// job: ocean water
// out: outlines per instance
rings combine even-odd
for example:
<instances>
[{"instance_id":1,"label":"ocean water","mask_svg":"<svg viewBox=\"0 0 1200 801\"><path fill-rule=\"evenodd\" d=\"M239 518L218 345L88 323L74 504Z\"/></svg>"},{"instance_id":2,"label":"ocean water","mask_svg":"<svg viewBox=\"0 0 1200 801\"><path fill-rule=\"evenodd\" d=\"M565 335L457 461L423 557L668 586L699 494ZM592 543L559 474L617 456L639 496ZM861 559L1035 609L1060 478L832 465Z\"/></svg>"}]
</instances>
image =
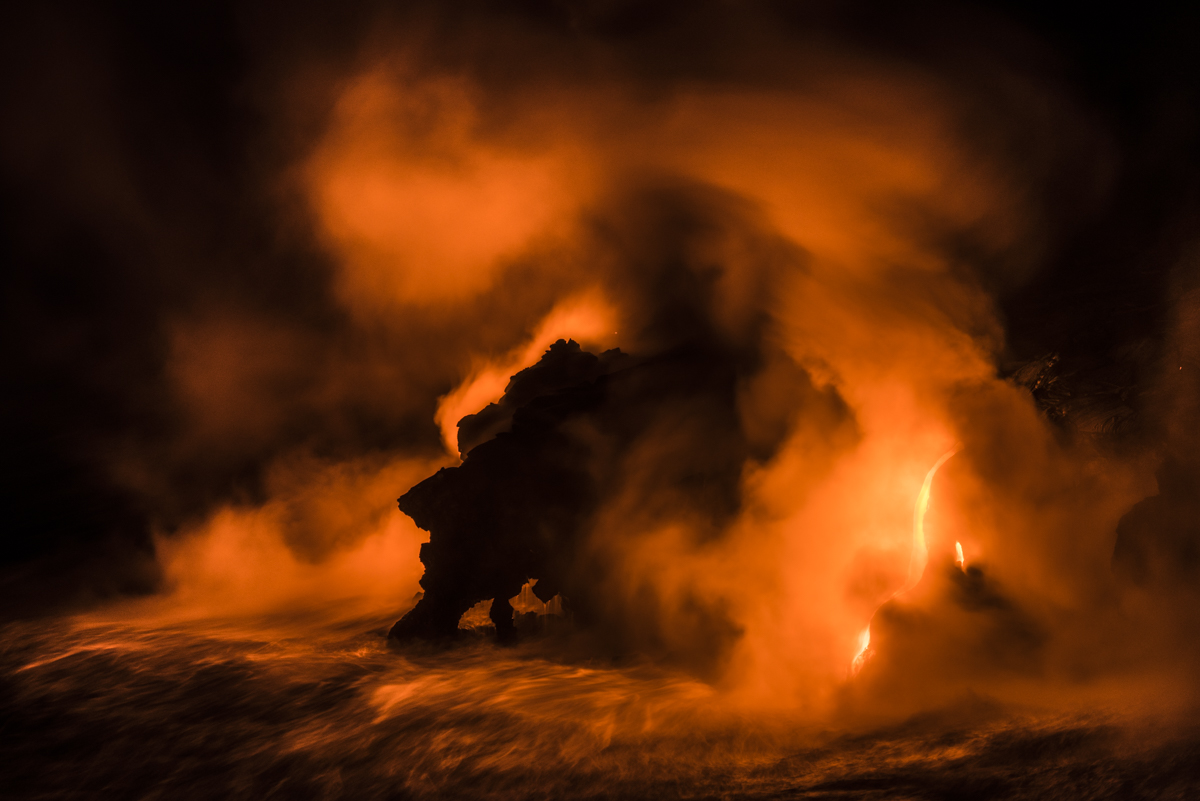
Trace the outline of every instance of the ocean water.
<instances>
[{"instance_id":1,"label":"ocean water","mask_svg":"<svg viewBox=\"0 0 1200 801\"><path fill-rule=\"evenodd\" d=\"M551 641L536 640L505 648L471 635L447 647L391 648L383 637L391 617L175 621L103 619L94 615L8 624L0 633L0 734L3 756L0 797L18 799L393 799L492 798L1159 799L1200 798L1200 727L1156 727L1153 720L1097 712L1033 713L975 699L875 728L850 728L731 711L717 689L686 675L646 664L614 664L569 657Z\"/></svg>"}]
</instances>

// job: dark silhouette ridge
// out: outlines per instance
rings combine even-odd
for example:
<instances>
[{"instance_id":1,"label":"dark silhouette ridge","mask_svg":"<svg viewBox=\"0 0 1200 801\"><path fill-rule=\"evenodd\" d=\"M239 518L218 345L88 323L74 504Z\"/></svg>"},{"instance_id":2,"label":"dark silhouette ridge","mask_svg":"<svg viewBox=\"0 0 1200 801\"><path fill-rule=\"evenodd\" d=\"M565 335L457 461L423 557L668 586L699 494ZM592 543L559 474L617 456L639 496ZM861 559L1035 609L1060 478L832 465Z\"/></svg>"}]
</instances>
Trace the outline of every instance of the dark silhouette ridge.
<instances>
[{"instance_id":1,"label":"dark silhouette ridge","mask_svg":"<svg viewBox=\"0 0 1200 801\"><path fill-rule=\"evenodd\" d=\"M738 511L740 472L750 452L738 418L736 369L732 360L711 347L683 346L651 359L636 359L613 349L598 356L581 350L578 343L557 341L534 367L514 375L502 400L460 421L460 446L466 454L462 466L442 469L399 498L399 507L432 536L419 552L426 569L421 600L390 630L393 640L453 636L462 613L481 601L493 600L491 616L501 640L515 636L509 599L531 578L539 579L533 592L545 602L560 594L578 624L589 625L598 613L597 594L604 567L581 552L600 500L630 489L624 485L625 456L644 436L670 431L672 448L656 449L650 464L653 486L639 487L639 507L653 515L655 505L683 504L717 529Z\"/></svg>"},{"instance_id":2,"label":"dark silhouette ridge","mask_svg":"<svg viewBox=\"0 0 1200 801\"><path fill-rule=\"evenodd\" d=\"M399 507L432 536L419 553L425 569L422 600L389 632L392 639L431 638L455 633L460 616L479 601L493 599L491 617L502 640L515 634L509 598L517 594L528 578L539 578L535 593L544 601L558 593L563 572L581 528L595 504L596 487L586 471L587 454L559 428L567 418L595 409L604 394L596 380L624 354L607 352L604 360L581 350L577 343L558 341L537 365L513 376L503 400L461 420L459 442L465 456L462 466L442 469L399 498ZM488 433L493 438L477 442Z\"/></svg>"},{"instance_id":3,"label":"dark silhouette ridge","mask_svg":"<svg viewBox=\"0 0 1200 801\"><path fill-rule=\"evenodd\" d=\"M1136 504L1119 522L1113 558L1114 571L1121 577L1141 586L1151 585L1165 587L1194 586L1196 576L1200 569L1200 482L1196 479L1200 472L1193 458L1192 465L1169 453L1157 471L1158 492Z\"/></svg>"}]
</instances>

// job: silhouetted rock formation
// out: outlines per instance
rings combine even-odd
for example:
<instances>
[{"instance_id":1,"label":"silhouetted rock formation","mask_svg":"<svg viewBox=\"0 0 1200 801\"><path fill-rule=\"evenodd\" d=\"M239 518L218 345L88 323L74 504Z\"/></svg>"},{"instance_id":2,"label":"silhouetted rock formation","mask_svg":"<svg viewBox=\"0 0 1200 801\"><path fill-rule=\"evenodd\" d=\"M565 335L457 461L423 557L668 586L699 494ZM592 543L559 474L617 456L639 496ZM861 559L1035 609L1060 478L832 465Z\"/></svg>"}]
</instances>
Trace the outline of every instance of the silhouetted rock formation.
<instances>
[{"instance_id":1,"label":"silhouetted rock formation","mask_svg":"<svg viewBox=\"0 0 1200 801\"><path fill-rule=\"evenodd\" d=\"M478 413L465 416L458 423L458 445L460 453L464 456L477 446L511 429L513 415L518 409L542 396L593 382L619 365L629 361L628 356L616 349L605 352L599 357L582 350L576 342L555 342L535 366L521 371L512 377L501 400L490 404Z\"/></svg>"},{"instance_id":2,"label":"silhouetted rock formation","mask_svg":"<svg viewBox=\"0 0 1200 801\"><path fill-rule=\"evenodd\" d=\"M1049 420L1060 427L1086 434L1113 438L1129 432L1137 423L1135 408L1138 402L1138 384L1114 368L1107 374L1099 369L1083 370L1067 370L1057 354L1048 354L1005 371L1010 381L1029 390L1036 404Z\"/></svg>"},{"instance_id":3,"label":"silhouetted rock formation","mask_svg":"<svg viewBox=\"0 0 1200 801\"><path fill-rule=\"evenodd\" d=\"M1164 587L1195 584L1196 577L1200 572L1200 479L1200 468L1193 459L1191 464L1169 454L1157 471L1158 493L1139 502L1119 522L1112 564L1117 574L1139 585L1153 584Z\"/></svg>"},{"instance_id":4,"label":"silhouetted rock formation","mask_svg":"<svg viewBox=\"0 0 1200 801\"><path fill-rule=\"evenodd\" d=\"M578 623L592 620L602 565L580 557L592 519L602 499L636 491L638 510L687 508L717 529L735 515L740 502L738 481L751 448L739 422L736 360L710 347L681 347L653 359L637 360L614 349L597 356L561 339L532 367L513 376L503 400L461 420L459 442L465 456L462 466L443 469L399 498L399 507L432 536L419 555L426 567L423 599L390 631L392 639L430 638L454 634L461 614L478 602L493 599L491 616L501 639L515 635L509 599L532 577L539 580L533 592L545 602L560 592ZM632 491L624 480L634 443L661 443L638 451L638 469L647 475Z\"/></svg>"},{"instance_id":5,"label":"silhouetted rock formation","mask_svg":"<svg viewBox=\"0 0 1200 801\"><path fill-rule=\"evenodd\" d=\"M968 565L964 570L952 562L949 552L938 562L930 562L919 585L930 600L916 603L902 597L890 600L880 608L870 623L870 658L863 672L881 690L896 696L933 692L967 678L1003 675L1036 675L1043 667L1047 634L1034 616L1024 609L979 565Z\"/></svg>"},{"instance_id":6,"label":"silhouetted rock formation","mask_svg":"<svg viewBox=\"0 0 1200 801\"><path fill-rule=\"evenodd\" d=\"M420 582L426 594L391 630L392 639L430 638L454 633L462 613L481 600L493 599L491 617L502 640L515 632L508 598L517 594L528 578L539 578L535 593L545 602L557 594L582 527L596 504L596 490L583 446L560 429L566 419L593 410L602 402L604 390L596 381L624 357L618 350L598 357L560 339L537 365L513 376L503 400L461 420L459 442L466 458L460 467L444 468L399 498L399 507L432 536L419 553L427 571Z\"/></svg>"}]
</instances>

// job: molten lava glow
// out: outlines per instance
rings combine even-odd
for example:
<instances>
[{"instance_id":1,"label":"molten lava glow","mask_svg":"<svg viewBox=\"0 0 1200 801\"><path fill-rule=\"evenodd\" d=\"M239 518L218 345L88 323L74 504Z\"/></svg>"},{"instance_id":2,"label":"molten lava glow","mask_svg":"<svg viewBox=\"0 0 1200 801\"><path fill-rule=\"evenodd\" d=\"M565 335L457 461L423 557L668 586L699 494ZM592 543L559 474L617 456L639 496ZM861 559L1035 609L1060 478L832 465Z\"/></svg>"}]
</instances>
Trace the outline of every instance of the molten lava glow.
<instances>
[{"instance_id":1,"label":"molten lava glow","mask_svg":"<svg viewBox=\"0 0 1200 801\"><path fill-rule=\"evenodd\" d=\"M928 561L928 550L925 533L924 522L929 503L933 479L940 467L959 450L955 447L942 455L926 474L914 508L913 519L913 542L907 579L902 588L897 591L897 595L908 591L917 585L921 579Z\"/></svg>"},{"instance_id":2,"label":"molten lava glow","mask_svg":"<svg viewBox=\"0 0 1200 801\"><path fill-rule=\"evenodd\" d=\"M317 236L332 261L331 303L344 310L348 332L333 340L234 312L170 320L168 376L184 418L178 447L184 462L224 448L245 461L267 459L269 478L250 501L228 502L162 539L158 556L178 604L200 613L276 612L365 592L399 615L419 588L421 532L395 509L395 499L414 483L457 460L457 422L500 398L509 379L559 338L651 356L678 319L699 316L713 343L752 351L729 394L743 432L770 444L740 466L739 511L717 529L661 485L659 465L705 458L705 446L678 433L712 399L686 398L646 426L646 436L613 454L619 476L590 523L586 549L618 640L693 667L724 654L710 679L739 704L830 711L845 684L847 661L859 666L872 655L870 619L884 602L918 585L938 535L924 530L933 478L958 440L971 454L938 509L1012 590L1068 610L1091 596L1112 552L1104 537L1145 489L1134 469L1097 469L1091 454L1063 449L1025 392L995 376L1004 336L994 305L963 253L1011 271L996 279L1019 281L1042 234L1008 150L974 143L976 100L964 111L961 85L903 67L813 51L793 76L776 75L764 86L686 80L645 93L600 77L516 83L500 92L476 71L423 61L415 49L385 56L345 82L319 139L295 167ZM701 280L704 297L673 297L677 286L638 283L665 266ZM281 449L313 420L326 421L326 437L293 450ZM158 491L155 470L134 465L132 482ZM446 455L426 439L432 417ZM672 323L654 328L647 306Z\"/></svg>"},{"instance_id":3,"label":"molten lava glow","mask_svg":"<svg viewBox=\"0 0 1200 801\"><path fill-rule=\"evenodd\" d=\"M928 507L933 479L940 467L960 450L957 446L942 455L927 472L914 506L912 545L908 576L903 586L889 597L889 601L914 588L920 581L928 561L928 550L925 537L924 520ZM859 649L851 663L851 675L857 674L870 657L870 623L859 636ZM956 542L956 550L960 563L962 558L961 545Z\"/></svg>"},{"instance_id":4,"label":"molten lava glow","mask_svg":"<svg viewBox=\"0 0 1200 801\"><path fill-rule=\"evenodd\" d=\"M851 668L852 674L857 674L866 662L870 645L870 626L868 625L859 636L859 649L852 663Z\"/></svg>"},{"instance_id":5,"label":"molten lava glow","mask_svg":"<svg viewBox=\"0 0 1200 801\"><path fill-rule=\"evenodd\" d=\"M182 57L48 4L22 3L53 46L18 42L50 67L44 76L16 68L0 154L18 222L2 241L36 271L7 283L5 322L38 321L10 361L32 381L8 391L19 409L46 391L49 427L30 426L13 451L70 457L26 465L43 498L115 525L113 556L150 521L160 593L75 616L0 621L0 728L4 729L3 798L203 798L329 798L611 798L872 795L1035 798L1196 797L1177 782L1198 774L1195 741L1114 773L1106 752L1121 749L1104 720L1085 738L1073 722L1098 712L1088 693L1140 708L1153 697L1195 732L1200 604L1181 516L1143 505L1169 583L1123 587L1112 566L1119 522L1144 498L1172 495L1154 437L1192 461L1200 412L1200 288L1166 320L1167 293L1197 285L1196 160L1172 155L1197 132L1188 86L1165 74L1141 103L1125 56L1175 69L1155 26L1131 25L1120 78L1055 57L1055 43L1084 52L1086 18L1044 42L1008 22L950 39L997 3L907 4L881 18L869 4L578 2L372 3L345 14L301 6L278 25L257 12L207 15ZM509 603L565 636L528 636L505 648L484 635L490 601L468 611L458 640L444 648L387 642L388 628L416 602L428 534L397 509L397 498L442 468L460 465L457 422L501 398L510 379L563 337L594 353L616 346L664 383L599 384L604 406L561 420L563 476L582 475L579 513L538 518L530 542L572 537L560 598L543 605L530 580ZM1006 364L1035 342L1045 335L1071 349L1116 348L1071 378L1138 376L1138 392L1096 390L1136 413L1115 441L1050 420ZM1100 249L1099 279L1122 272L1164 301L1116 297L1076 269ZM106 572L86 587L111 594L154 581L108 571L107 539L78 554ZM75 582L74 532L60 531L63 561L62 587ZM192 69L206 41L233 59L217 70ZM1084 74L1107 85L1101 106L1070 88ZM0 595L16 598L26 569L3 559L17 574L0 574ZM163 76L138 70L139 53L171 56ZM1178 342L1123 338L1174 325ZM1112 312L1112 331L1068 330ZM513 482L543 493L515 455ZM842 737L888 719L885 738ZM1160 392L1147 376L1161 368L1180 389ZM494 521L525 507L493 496ZM478 530L482 560L504 552ZM1178 514L1198 514L1181 483ZM51 509L39 526L80 519ZM334 17L327 42L304 39ZM1081 395L1069 414L1099 415ZM208 19L238 30L212 38ZM1083 298L1079 313L1044 313ZM79 99L78 118L55 98Z\"/></svg>"}]
</instances>

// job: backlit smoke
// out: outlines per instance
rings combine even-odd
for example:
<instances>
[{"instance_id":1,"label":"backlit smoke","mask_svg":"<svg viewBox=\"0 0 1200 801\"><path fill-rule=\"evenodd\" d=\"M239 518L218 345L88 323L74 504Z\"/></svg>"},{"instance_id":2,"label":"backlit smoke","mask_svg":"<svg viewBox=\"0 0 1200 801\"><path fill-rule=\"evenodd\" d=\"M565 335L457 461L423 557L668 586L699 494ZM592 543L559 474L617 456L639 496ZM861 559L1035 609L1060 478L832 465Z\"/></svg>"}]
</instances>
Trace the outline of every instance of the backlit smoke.
<instances>
[{"instance_id":1,"label":"backlit smoke","mask_svg":"<svg viewBox=\"0 0 1200 801\"><path fill-rule=\"evenodd\" d=\"M1029 623L1049 642L1033 657L1042 666L1064 615L1084 615L1106 581L1115 521L1148 489L1140 470L1109 459L1100 463L1086 446L1059 444L1029 396L996 376L1003 331L984 287L988 268L1010 262L1000 280L1020 281L1022 248L1043 235L1030 195L1038 190L1028 166L982 147L962 132L970 109L962 90L939 77L902 65L829 51L811 53L771 79L734 84L684 78L656 80L658 92L640 97L634 82L543 74L534 58L523 78L495 87L477 76L471 58L444 65L397 36L359 74L351 74L332 105L327 129L297 169L323 240L336 264L333 296L362 325L413 338L397 347L459 371L463 381L440 400L435 419L455 457L456 420L498 399L507 380L559 337L654 356L698 337L716 363L731 348L735 355L737 419L704 418L703 398L681 398L678 419L700 430L650 423L622 468L628 479L595 515L590 558L603 565L596 590L609 606L624 644L707 662L719 650L721 677L748 695L806 705L830 703L865 625L886 597L913 588L923 573L926 548L935 566L950 561L957 538L975 553L990 585L1028 609ZM199 436L255 437L278 411L247 394L278 371L329 368L297 362L308 350L285 331L263 332L259 323L180 329L172 363L181 396L196 409ZM219 548L238 548L229 532L256 529L245 544L278 535L302 561L354 547L373 529L355 521L394 498L421 476L411 467L384 487L395 469L365 478L377 488L370 511L347 486L328 483L328 472L288 488L301 507L273 514L276 499L252 512L220 511L207 525ZM738 513L715 524L654 475L667 450L671 461L702 460L728 433L703 426L740 426L760 452L743 463ZM912 531L913 503L928 502L920 479L948 445L964 442L958 465L946 469L928 534ZM395 597L412 596L411 556L397 560ZM945 241L970 240L983 265L957 254ZM353 376L327 373L337 391L360 393ZM1018 132L1056 147L1051 125ZM316 505L334 502L352 522L331 519ZM407 318L424 315L430 322L420 335L406 328ZM228 554L230 568L251 569L256 560ZM190 569L169 545L172 575ZM376 392L407 393L402 375ZM509 352L479 349L487 341L512 343ZM356 463L335 463L328 471L368 471ZM297 475L292 456L272 473ZM215 558L193 551L197 570Z\"/></svg>"},{"instance_id":2,"label":"backlit smoke","mask_svg":"<svg viewBox=\"0 0 1200 801\"><path fill-rule=\"evenodd\" d=\"M188 302L163 307L155 331L154 403L164 421L106 451L105 473L149 511L158 581L147 598L87 617L98 643L121 621L148 631L180 625L194 637L253 638L268 619L291 633L371 619L373 641L354 652L391 678L355 686L356 708L294 747L335 750L410 714L457 715L483 707L529 734L523 757L569 772L605 749L679 737L655 759L687 761L696 732L712 732L725 764L768 762L803 740L804 727L861 727L941 708L964 697L1072 714L1096 704L1152 707L1192 693L1194 602L1200 300L1194 255L1179 266L1160 341L1127 342L1142 373L1137 394L1093 391L1086 376L1056 373L1056 356L1016 361L1004 304L1035 283L1111 189L1112 143L1078 97L1034 67L987 55L961 63L939 51L881 49L819 20L784 33L766 10L681 13L681 30L652 28L644 40L579 33L601 23L573 5L564 28L498 14L459 17L427 8L376 16L341 61L286 50L264 65L263 148L281 150L254 189L272 199L274 235L310 266L247 290L234 277L178 279ZM586 617L562 625L519 656L474 640L442 657L415 644L385 652L381 633L420 598L422 532L395 501L428 476L471 460L458 421L504 399L512 376L533 366L561 339L597 355L616 347L648 375L567 426L579 472L596 481L571 573ZM450 780L417 745L407 788L433 795ZM463 737L453 757L516 764L497 744ZM557 692L587 708L579 728L549 701ZM514 695L485 700L488 682L507 683ZM520 609L544 609L524 590ZM570 617L570 593L552 608Z\"/></svg>"},{"instance_id":3,"label":"backlit smoke","mask_svg":"<svg viewBox=\"0 0 1200 801\"><path fill-rule=\"evenodd\" d=\"M418 40L391 37L338 92L324 132L294 172L335 265L332 295L360 329L394 330L401 359L457 371L461 382L440 397L434 418L451 457L458 456L457 420L499 399L506 382L559 337L648 358L684 345L702 348L716 370L733 369L734 418L706 411L710 398L681 396L672 420L648 420L620 466L623 477L593 515L587 549L614 646L689 664L742 698L817 710L836 702L864 629L884 600L914 590L929 559L935 573L954 560L956 540L973 553L972 565L1028 638L982 633L990 648L1022 650L1010 676L1040 674L1092 646L1079 621L1101 615L1116 522L1149 488L1145 462L1103 458L1086 442L1064 442L1040 416L1028 392L997 376L1004 331L985 286L1020 283L1036 262L1028 247L1042 238L1037 171L967 134L972 104L959 85L913 67L839 51L813 50L783 70L734 82L657 76L652 94L603 72L563 78L533 57L517 77L498 86L475 68L495 42L463 34L463 59L445 64ZM178 386L208 431L247 436L267 425L246 390L304 352L286 333L262 365L244 360L267 340L252 328L224 325L202 341L181 332L173 364ZM269 519L298 557L321 562L368 537L369 525L326 521L314 507L274 514L275 498L252 512L217 512L208 535L235 548L228 532ZM731 433L748 440L733 517L713 519L678 492L662 465L722 459ZM927 651L922 675L939 686L937 663L973 662L969 680L987 684L997 671L954 631L991 624L989 611L964 612L953 596L925 587L925 613L948 639ZM369 476L378 510L422 476L412 466ZM963 454L946 468L924 532L930 468L957 441ZM1046 122L1015 132L1054 152L1059 125ZM395 598L413 595L416 576L397 565ZM302 481L287 491L318 505L325 489ZM334 483L331 500L354 518L354 494ZM361 392L348 375L336 377L336 391ZM335 463L328 471L367 470L358 463ZM271 473L295 474L289 455ZM386 392L410 393L400 375ZM407 327L414 316L428 321L420 333ZM189 568L175 556L172 575Z\"/></svg>"}]
</instances>

